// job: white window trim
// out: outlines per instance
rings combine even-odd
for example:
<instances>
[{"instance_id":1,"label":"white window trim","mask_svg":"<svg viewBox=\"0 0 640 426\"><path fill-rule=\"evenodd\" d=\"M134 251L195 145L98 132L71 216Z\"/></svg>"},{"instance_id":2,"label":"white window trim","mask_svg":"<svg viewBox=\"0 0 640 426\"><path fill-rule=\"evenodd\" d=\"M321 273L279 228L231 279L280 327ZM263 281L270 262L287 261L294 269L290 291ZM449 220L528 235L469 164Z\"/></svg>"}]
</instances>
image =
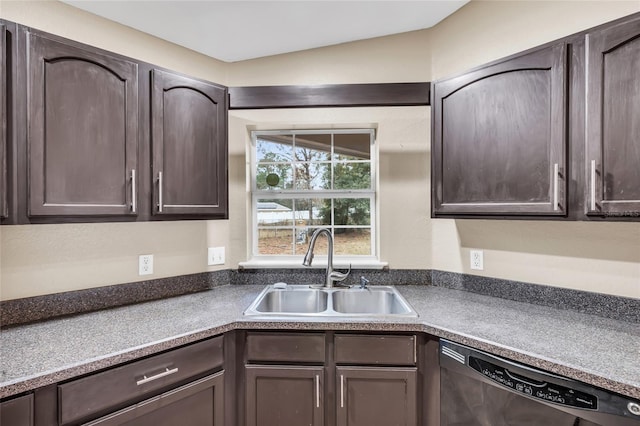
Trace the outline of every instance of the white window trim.
<instances>
[{"instance_id":1,"label":"white window trim","mask_svg":"<svg viewBox=\"0 0 640 426\"><path fill-rule=\"evenodd\" d=\"M295 129L273 130L255 130L251 132L249 187L250 191L250 197L249 206L250 210L249 225L250 244L248 253L250 257L248 261L239 263L239 267L248 269L257 268L303 268L302 263L303 254L286 256L264 255L258 254L257 200L262 198L279 199L303 198L309 196L310 191L298 190L288 190L266 191L257 189L256 175L257 167L257 150L256 141L258 135L272 135L334 134L371 133L370 163L372 190L326 190L318 191L317 195L328 198L350 198L357 194L369 194L371 209L371 226L367 226L371 231L371 250L374 255L334 255L334 266L338 268L348 268L350 264L353 268L364 269L384 269L389 263L380 261L379 226L378 211L379 207L378 194L379 190L378 171L378 145L375 140L376 136L376 130L372 128L355 128L353 129L323 129L305 130ZM327 263L327 257L318 255L314 260L312 268L325 268Z\"/></svg>"}]
</instances>

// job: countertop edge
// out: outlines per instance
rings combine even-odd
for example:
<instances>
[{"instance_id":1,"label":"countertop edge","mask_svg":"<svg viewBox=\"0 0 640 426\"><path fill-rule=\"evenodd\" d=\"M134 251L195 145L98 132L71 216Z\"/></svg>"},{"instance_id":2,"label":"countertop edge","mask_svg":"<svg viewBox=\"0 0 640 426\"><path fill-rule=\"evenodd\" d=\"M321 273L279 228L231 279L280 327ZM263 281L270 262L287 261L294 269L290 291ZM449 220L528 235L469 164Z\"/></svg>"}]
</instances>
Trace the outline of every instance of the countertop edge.
<instances>
[{"instance_id":1,"label":"countertop edge","mask_svg":"<svg viewBox=\"0 0 640 426\"><path fill-rule=\"evenodd\" d=\"M377 321L357 322L323 322L305 321L302 317L295 320L237 319L174 336L142 346L138 346L73 365L66 366L60 369L33 376L18 379L0 384L0 398L6 398L77 377L93 373L144 357L172 349L234 330L274 330L365 331L402 332L422 332L439 338L443 338L557 374L633 398L640 399L640 388L631 383L617 381L553 359L530 353L456 331L443 328L420 321L412 322Z\"/></svg>"}]
</instances>

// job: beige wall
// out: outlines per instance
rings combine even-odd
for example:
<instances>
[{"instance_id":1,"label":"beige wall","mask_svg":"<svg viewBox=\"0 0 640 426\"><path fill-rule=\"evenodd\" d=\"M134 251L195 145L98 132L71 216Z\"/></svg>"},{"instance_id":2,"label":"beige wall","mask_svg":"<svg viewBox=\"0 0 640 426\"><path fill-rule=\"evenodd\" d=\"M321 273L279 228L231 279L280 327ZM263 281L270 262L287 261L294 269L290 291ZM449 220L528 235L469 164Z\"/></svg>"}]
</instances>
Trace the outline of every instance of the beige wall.
<instances>
[{"instance_id":1,"label":"beige wall","mask_svg":"<svg viewBox=\"0 0 640 426\"><path fill-rule=\"evenodd\" d=\"M15 22L54 34L163 67L226 85L226 63L184 48L131 28L102 18L71 6L54 0L0 0L0 18Z\"/></svg>"},{"instance_id":2,"label":"beige wall","mask_svg":"<svg viewBox=\"0 0 640 426\"><path fill-rule=\"evenodd\" d=\"M474 248L484 250L485 270L475 274L567 287L640 298L640 223L560 223L540 221L530 222L514 221L432 220L432 268L460 272L469 272L469 249ZM640 11L640 0L628 1L473 1L431 30L430 37L432 48L432 76L434 80L507 56L626 15Z\"/></svg>"},{"instance_id":3,"label":"beige wall","mask_svg":"<svg viewBox=\"0 0 640 426\"><path fill-rule=\"evenodd\" d=\"M422 30L384 37L280 55L233 63L229 64L229 86L236 86L319 84L376 83L395 82L429 81L431 65L430 49L431 45L428 31Z\"/></svg>"},{"instance_id":4,"label":"beige wall","mask_svg":"<svg viewBox=\"0 0 640 426\"><path fill-rule=\"evenodd\" d=\"M640 0L615 1L611 0L594 1L590 0L550 1L477 1L473 0L431 30L430 38L432 49L432 79L439 79L465 70L587 29L618 18L640 11Z\"/></svg>"},{"instance_id":5,"label":"beige wall","mask_svg":"<svg viewBox=\"0 0 640 426\"><path fill-rule=\"evenodd\" d=\"M429 107L253 111L231 112L229 124L230 146L230 219L226 221L205 221L165 223L20 226L0 226L0 300L139 280L137 273L137 255L154 253L156 277L206 271L206 246L227 246L227 268L247 259L247 219L246 150L248 129L256 128L367 125L378 127L380 158L380 234L382 259L393 268L431 268L468 273L468 249L477 248L485 250L485 275L630 296L640 298L640 224L612 223L608 224L508 221L434 220L429 219ZM640 10L640 1L500 2L472 2L433 29L232 64L223 63L56 2L1 2L1 17L226 85L297 84L423 81L443 77L483 63Z\"/></svg>"},{"instance_id":6,"label":"beige wall","mask_svg":"<svg viewBox=\"0 0 640 426\"><path fill-rule=\"evenodd\" d=\"M429 153L427 141L430 129L429 107L400 107L396 108L336 108L280 110L232 111L230 122L230 138L237 147L241 142L246 146L250 145L250 130L329 128L375 128L379 157L379 233L381 260L388 262L393 269L427 268L431 257L430 233L427 201L429 197L428 174ZM233 262L246 260L250 254L250 239L246 232L249 216L247 206L250 200L246 185L241 189L239 184L237 189L231 191L230 203L233 209L232 228L234 233L241 237L233 242ZM242 179L248 170L244 153L230 162L237 168L243 167Z\"/></svg>"},{"instance_id":7,"label":"beige wall","mask_svg":"<svg viewBox=\"0 0 640 426\"><path fill-rule=\"evenodd\" d=\"M393 118L401 109L389 110L370 119L379 126L381 183L380 190L380 224L381 258L393 268L428 268L469 273L469 249L484 249L485 270L472 273L489 276L634 297L640 298L640 223L560 223L541 221L434 220L429 219L429 140L427 123L406 108L399 116L404 118L402 137L396 137ZM232 85L309 84L330 82L353 83L376 81L417 81L441 78L635 12L640 11L640 1L569 1L565 2L545 1L473 1L433 29L232 64L229 78ZM362 117L359 110L344 109L331 111L295 112L288 110L245 113L234 112L232 116L245 121L230 122L239 137L247 126L272 128L276 122L283 128L304 122L306 127L325 126L332 120L341 122L360 117L366 120L369 110ZM246 195L235 211L246 230ZM246 245L235 252L240 260L248 250ZM383 137L388 125L392 129L390 138ZM426 107L423 114L430 114Z\"/></svg>"},{"instance_id":8,"label":"beige wall","mask_svg":"<svg viewBox=\"0 0 640 426\"><path fill-rule=\"evenodd\" d=\"M200 272L214 268L206 265L206 246L229 246L229 221L190 221L186 222L41 225L27 226L0 226L0 300L4 300L142 280L149 277L155 278ZM56 1L2 1L0 5L0 17L12 21L201 78L226 84L226 64L222 62L93 15ZM154 275L138 277L137 263L139 254L154 254Z\"/></svg>"}]
</instances>

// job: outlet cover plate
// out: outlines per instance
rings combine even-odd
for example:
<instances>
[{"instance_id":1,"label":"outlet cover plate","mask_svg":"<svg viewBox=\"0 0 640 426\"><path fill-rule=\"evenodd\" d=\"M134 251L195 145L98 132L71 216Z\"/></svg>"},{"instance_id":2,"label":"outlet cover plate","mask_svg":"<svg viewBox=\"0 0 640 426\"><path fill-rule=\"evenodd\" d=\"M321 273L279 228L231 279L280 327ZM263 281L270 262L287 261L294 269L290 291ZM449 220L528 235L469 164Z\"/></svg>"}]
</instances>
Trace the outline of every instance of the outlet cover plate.
<instances>
[{"instance_id":1,"label":"outlet cover plate","mask_svg":"<svg viewBox=\"0 0 640 426\"><path fill-rule=\"evenodd\" d=\"M153 274L153 257L152 253L147 255L140 255L139 258L139 275L149 275Z\"/></svg>"},{"instance_id":2,"label":"outlet cover plate","mask_svg":"<svg viewBox=\"0 0 640 426\"><path fill-rule=\"evenodd\" d=\"M473 270L483 270L483 251L481 250L470 250L470 268Z\"/></svg>"},{"instance_id":3,"label":"outlet cover plate","mask_svg":"<svg viewBox=\"0 0 640 426\"><path fill-rule=\"evenodd\" d=\"M208 247L208 254L207 261L208 265L225 265L225 247Z\"/></svg>"}]
</instances>

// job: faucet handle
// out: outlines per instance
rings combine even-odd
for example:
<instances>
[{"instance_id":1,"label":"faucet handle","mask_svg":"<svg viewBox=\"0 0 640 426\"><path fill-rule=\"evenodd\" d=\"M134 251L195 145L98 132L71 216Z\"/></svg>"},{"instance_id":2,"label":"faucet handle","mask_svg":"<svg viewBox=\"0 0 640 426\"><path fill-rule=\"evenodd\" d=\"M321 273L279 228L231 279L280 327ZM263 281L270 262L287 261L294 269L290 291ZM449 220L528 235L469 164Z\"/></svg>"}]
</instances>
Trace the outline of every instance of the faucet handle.
<instances>
[{"instance_id":1,"label":"faucet handle","mask_svg":"<svg viewBox=\"0 0 640 426\"><path fill-rule=\"evenodd\" d=\"M360 279L360 289L366 289L368 284L371 282L363 276L361 276Z\"/></svg>"},{"instance_id":2,"label":"faucet handle","mask_svg":"<svg viewBox=\"0 0 640 426\"><path fill-rule=\"evenodd\" d=\"M349 268L347 272L344 273L333 270L330 275L331 280L336 282L340 282L346 279L349 275L351 271L352 266L353 265L349 264Z\"/></svg>"}]
</instances>

